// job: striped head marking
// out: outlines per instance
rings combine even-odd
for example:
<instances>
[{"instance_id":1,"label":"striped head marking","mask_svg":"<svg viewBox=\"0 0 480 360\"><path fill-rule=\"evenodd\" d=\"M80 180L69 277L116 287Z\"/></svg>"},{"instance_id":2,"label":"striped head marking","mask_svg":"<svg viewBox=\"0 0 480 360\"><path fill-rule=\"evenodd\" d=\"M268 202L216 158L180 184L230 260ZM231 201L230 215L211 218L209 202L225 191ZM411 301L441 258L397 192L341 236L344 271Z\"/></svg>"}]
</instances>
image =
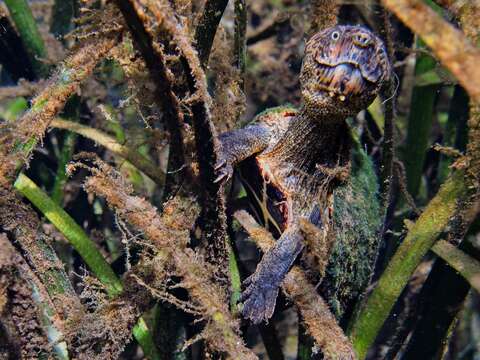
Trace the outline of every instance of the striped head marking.
<instances>
[{"instance_id":1,"label":"striped head marking","mask_svg":"<svg viewBox=\"0 0 480 360\"><path fill-rule=\"evenodd\" d=\"M374 99L384 82L391 77L391 67L382 41L369 30L361 26L350 26L340 25L323 30L314 35L307 41L300 79L305 106L315 112L344 115L352 115L368 106Z\"/></svg>"}]
</instances>

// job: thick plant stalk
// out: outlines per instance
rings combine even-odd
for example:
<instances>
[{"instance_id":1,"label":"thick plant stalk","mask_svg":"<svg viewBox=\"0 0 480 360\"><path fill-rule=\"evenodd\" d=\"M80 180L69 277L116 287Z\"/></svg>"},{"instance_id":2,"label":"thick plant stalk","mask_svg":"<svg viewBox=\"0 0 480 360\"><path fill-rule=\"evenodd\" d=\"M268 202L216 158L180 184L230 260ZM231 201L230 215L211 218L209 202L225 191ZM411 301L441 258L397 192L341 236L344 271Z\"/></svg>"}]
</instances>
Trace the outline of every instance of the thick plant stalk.
<instances>
[{"instance_id":1,"label":"thick plant stalk","mask_svg":"<svg viewBox=\"0 0 480 360\"><path fill-rule=\"evenodd\" d=\"M48 73L48 66L40 61L45 58L47 54L45 45L32 14L31 10L26 0L5 0L7 7L26 48L35 71L38 76L46 76Z\"/></svg>"},{"instance_id":2,"label":"thick plant stalk","mask_svg":"<svg viewBox=\"0 0 480 360\"><path fill-rule=\"evenodd\" d=\"M340 359L345 360L350 359L354 359L354 354L352 345L338 324L326 303L318 293L316 288L309 282L306 275L301 268L297 266L293 266L282 283L282 288L289 298L294 302L301 314L308 334L313 337L326 359ZM240 223L264 253L266 252L274 245L275 241L271 234L263 227L258 224L246 211L238 211L233 215Z\"/></svg>"},{"instance_id":3,"label":"thick plant stalk","mask_svg":"<svg viewBox=\"0 0 480 360\"><path fill-rule=\"evenodd\" d=\"M122 11L127 19L136 21L140 19L136 9L139 1L153 14L154 22L171 37L181 53L188 87L192 97L191 107L193 128L195 137L196 153L199 164L199 176L201 184L200 197L202 208L199 224L202 231L202 239L207 246L207 256L208 260L217 264L220 271L219 278L226 282L227 278L228 260L225 206L223 195L223 186L215 181L217 177L216 167L218 163L218 154L219 144L216 134L216 130L211 120L210 109L211 100L207 88L205 72L202 68L196 51L190 41L190 37L181 23L177 21L177 17L167 2L146 0L134 1L135 5L125 0L119 0L126 11ZM145 59L151 55L147 46L142 52ZM144 18L144 23L140 22L145 31L149 32L148 23Z\"/></svg>"},{"instance_id":4,"label":"thick plant stalk","mask_svg":"<svg viewBox=\"0 0 480 360\"><path fill-rule=\"evenodd\" d=\"M164 184L165 179L165 175L152 161L141 154L133 148L120 144L112 137L97 129L74 122L57 118L55 118L51 123L51 127L67 130L85 137L103 146L112 152L128 161L141 171L148 176L160 186Z\"/></svg>"},{"instance_id":5,"label":"thick plant stalk","mask_svg":"<svg viewBox=\"0 0 480 360\"><path fill-rule=\"evenodd\" d=\"M2 320L2 358L43 359L51 358L54 352L58 360L69 360L65 350L65 343L50 346L57 338L52 339L51 333L58 332L52 325L52 318L58 314L50 308L49 303L39 291L34 273L25 262L20 254L9 241L6 235L0 232L0 278L0 316Z\"/></svg>"},{"instance_id":6,"label":"thick plant stalk","mask_svg":"<svg viewBox=\"0 0 480 360\"><path fill-rule=\"evenodd\" d=\"M49 338L54 345L55 351L63 358L68 357L65 348L65 342L58 342L62 338L66 320L74 318L82 314L83 308L62 266L60 260L50 245L46 235L41 230L41 223L32 209L21 202L13 192L0 188L0 227L3 231L7 232L21 249L29 267L25 266L25 273L29 278L29 285L36 294L37 302L43 311ZM19 261L17 266L22 266ZM36 274L30 276L31 272Z\"/></svg>"},{"instance_id":7,"label":"thick plant stalk","mask_svg":"<svg viewBox=\"0 0 480 360\"><path fill-rule=\"evenodd\" d=\"M374 289L359 312L349 331L356 352L359 359L364 359L368 350L373 343L380 329L415 269L447 225L450 219L458 209L457 205L458 199L465 195L465 185L463 172L459 171L452 175L440 189L436 196L432 199L422 214L413 226L389 263Z\"/></svg>"},{"instance_id":8,"label":"thick plant stalk","mask_svg":"<svg viewBox=\"0 0 480 360\"><path fill-rule=\"evenodd\" d=\"M59 265L61 262L52 248L49 244L50 240L47 237L41 230L41 224L33 209L21 202L14 192L0 188L0 226L2 230L11 233L12 238L18 243L25 255L24 256L30 267L36 271L41 284L36 285L39 287L44 286L51 299L56 311L59 315L59 319L65 319L75 315L75 314L81 307L66 273Z\"/></svg>"},{"instance_id":9,"label":"thick plant stalk","mask_svg":"<svg viewBox=\"0 0 480 360\"><path fill-rule=\"evenodd\" d=\"M88 42L81 47L72 55L65 60L55 75L51 78L50 83L33 101L31 109L22 116L11 131L4 138L0 137L0 156L2 160L0 164L0 185L7 186L13 181L23 165L29 158L38 141L42 139L55 116L62 110L69 97L79 90L81 84L92 72L99 61L105 57L117 41L110 36L100 36Z\"/></svg>"},{"instance_id":10,"label":"thick plant stalk","mask_svg":"<svg viewBox=\"0 0 480 360\"><path fill-rule=\"evenodd\" d=\"M480 103L480 68L478 65L480 62L480 50L470 42L464 34L446 21L438 14L421 0L381 0L382 4L391 11L406 25L422 38L426 45L430 47L440 62L454 75L476 103Z\"/></svg>"},{"instance_id":11,"label":"thick plant stalk","mask_svg":"<svg viewBox=\"0 0 480 360\"><path fill-rule=\"evenodd\" d=\"M19 192L33 203L52 223L66 238L105 287L109 295L113 297L117 296L123 291L123 286L121 282L90 239L79 225L60 207L52 200L31 180L23 174L19 174L14 186ZM150 358L154 359L158 358L154 343L143 319L139 319L138 323L133 330L134 335L146 353Z\"/></svg>"}]
</instances>

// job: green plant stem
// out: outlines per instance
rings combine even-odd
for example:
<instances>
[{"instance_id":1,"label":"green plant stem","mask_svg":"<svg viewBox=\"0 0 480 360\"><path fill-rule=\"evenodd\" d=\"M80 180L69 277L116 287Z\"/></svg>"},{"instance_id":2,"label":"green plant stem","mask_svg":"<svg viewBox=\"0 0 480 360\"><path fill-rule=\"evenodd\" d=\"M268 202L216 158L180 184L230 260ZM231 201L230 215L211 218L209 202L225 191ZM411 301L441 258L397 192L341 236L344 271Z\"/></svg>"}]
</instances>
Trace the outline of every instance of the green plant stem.
<instances>
[{"instance_id":1,"label":"green plant stem","mask_svg":"<svg viewBox=\"0 0 480 360\"><path fill-rule=\"evenodd\" d=\"M368 350L373 343L380 329L387 318L392 308L415 269L432 246L439 235L447 225L449 220L457 209L457 200L466 194L463 172L459 171L451 176L440 189L436 196L431 200L423 213L409 231L405 239L392 258L376 286L363 305L348 331L359 359L364 359Z\"/></svg>"},{"instance_id":2,"label":"green plant stem","mask_svg":"<svg viewBox=\"0 0 480 360\"><path fill-rule=\"evenodd\" d=\"M237 261L234 251L230 243L228 248L229 260L229 277L231 289L230 303L230 307L233 314L236 314L238 311L237 305L240 300L241 292L241 278Z\"/></svg>"},{"instance_id":3,"label":"green plant stem","mask_svg":"<svg viewBox=\"0 0 480 360\"><path fill-rule=\"evenodd\" d=\"M74 152L77 136L74 132L65 134L62 146L57 156L57 169L53 187L51 193L52 200L59 205L62 206L64 189L65 184L67 180L66 166L71 159ZM80 99L78 96L74 96L67 101L64 109L63 114L72 120L79 119L80 113Z\"/></svg>"},{"instance_id":4,"label":"green plant stem","mask_svg":"<svg viewBox=\"0 0 480 360\"><path fill-rule=\"evenodd\" d=\"M408 129L405 153L405 165L407 177L407 189L414 199L417 195L420 187L425 159L429 144L428 142L432 124L434 109L434 103L439 85L429 85L429 86L414 87L412 94L412 99L409 119L408 124Z\"/></svg>"},{"instance_id":5,"label":"green plant stem","mask_svg":"<svg viewBox=\"0 0 480 360\"><path fill-rule=\"evenodd\" d=\"M163 185L165 180L165 174L149 159L137 151L133 148L119 144L114 138L97 129L69 121L56 118L51 122L51 126L56 128L68 130L81 135L92 140L108 149L113 153L127 160L138 169L148 176L159 185Z\"/></svg>"},{"instance_id":6,"label":"green plant stem","mask_svg":"<svg viewBox=\"0 0 480 360\"><path fill-rule=\"evenodd\" d=\"M73 219L30 179L25 174L21 173L14 184L14 186L18 191L35 205L58 230L64 235L97 277L106 287L108 293L112 296L118 295L122 290L122 286L120 281L96 247L83 230Z\"/></svg>"},{"instance_id":7,"label":"green plant stem","mask_svg":"<svg viewBox=\"0 0 480 360\"><path fill-rule=\"evenodd\" d=\"M467 254L455 246L444 240L440 240L434 244L431 250L440 257L468 281L472 288L473 288L480 293L480 262Z\"/></svg>"},{"instance_id":8,"label":"green plant stem","mask_svg":"<svg viewBox=\"0 0 480 360\"><path fill-rule=\"evenodd\" d=\"M465 151L465 147L467 138L467 134L468 128L466 124L469 116L469 100L468 95L464 89L459 85L454 86L454 92L450 104L447 123L444 130L443 140L442 145L448 147L454 147L461 151ZM453 161L451 158L441 154L438 172L438 183L443 183L450 172L449 167Z\"/></svg>"},{"instance_id":9,"label":"green plant stem","mask_svg":"<svg viewBox=\"0 0 480 360\"><path fill-rule=\"evenodd\" d=\"M404 160L407 179L407 190L415 199L420 187L425 159L434 115L434 108L436 96L440 86L439 84L422 86L415 86L412 91L406 143ZM428 72L433 71L436 65L436 61L431 57L427 55L423 55L418 58L415 66L415 74L417 77ZM424 45L420 40L417 47L420 48Z\"/></svg>"},{"instance_id":10,"label":"green plant stem","mask_svg":"<svg viewBox=\"0 0 480 360\"><path fill-rule=\"evenodd\" d=\"M24 43L35 71L40 76L46 76L48 73L48 67L43 63L40 60L46 57L47 54L45 45L32 14L31 10L26 0L5 0L7 7L19 33Z\"/></svg>"},{"instance_id":11,"label":"green plant stem","mask_svg":"<svg viewBox=\"0 0 480 360\"><path fill-rule=\"evenodd\" d=\"M94 244L83 230L75 221L29 178L21 172L13 186L45 215L45 216L66 238L105 287L109 295L113 297L119 295L124 289L120 280L100 253ZM152 359L159 359L151 334L148 329L144 320L140 318L133 330L134 335L146 354Z\"/></svg>"}]
</instances>

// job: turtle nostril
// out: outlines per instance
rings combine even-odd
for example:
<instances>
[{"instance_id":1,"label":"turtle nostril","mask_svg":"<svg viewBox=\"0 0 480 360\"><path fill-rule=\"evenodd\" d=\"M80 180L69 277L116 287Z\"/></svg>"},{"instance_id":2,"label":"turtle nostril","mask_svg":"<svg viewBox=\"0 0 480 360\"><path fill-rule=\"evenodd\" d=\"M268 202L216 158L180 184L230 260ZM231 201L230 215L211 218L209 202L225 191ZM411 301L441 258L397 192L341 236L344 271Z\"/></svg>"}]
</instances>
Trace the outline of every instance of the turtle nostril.
<instances>
[{"instance_id":1,"label":"turtle nostril","mask_svg":"<svg viewBox=\"0 0 480 360\"><path fill-rule=\"evenodd\" d=\"M353 36L353 42L357 45L361 47L366 47L370 45L371 39L369 35L365 33L359 33Z\"/></svg>"}]
</instances>

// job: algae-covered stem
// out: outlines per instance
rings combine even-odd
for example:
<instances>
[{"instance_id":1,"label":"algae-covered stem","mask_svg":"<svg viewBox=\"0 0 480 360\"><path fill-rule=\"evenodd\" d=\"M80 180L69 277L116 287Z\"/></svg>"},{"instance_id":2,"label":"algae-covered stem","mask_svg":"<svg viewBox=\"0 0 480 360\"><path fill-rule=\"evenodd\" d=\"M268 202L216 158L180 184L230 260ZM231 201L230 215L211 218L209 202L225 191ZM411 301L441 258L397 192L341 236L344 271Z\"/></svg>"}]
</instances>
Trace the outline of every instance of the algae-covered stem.
<instances>
[{"instance_id":1,"label":"algae-covered stem","mask_svg":"<svg viewBox=\"0 0 480 360\"><path fill-rule=\"evenodd\" d=\"M185 174L185 152L182 133L183 121L183 114L180 108L179 100L173 91L173 79L168 74L163 54L157 45L156 47L153 36L147 29L137 11L136 2L127 0L116 0L116 4L125 19L133 38L135 46L139 49L152 78L155 84L154 93L154 99L158 107L164 111L164 116L168 131L170 135L170 147L168 163L168 172L165 182L164 193L169 196L177 192Z\"/></svg>"},{"instance_id":2,"label":"algae-covered stem","mask_svg":"<svg viewBox=\"0 0 480 360\"><path fill-rule=\"evenodd\" d=\"M81 47L74 54L67 58L51 80L50 84L35 97L31 109L18 120L16 127L17 131L15 139L10 139L10 144L1 148L0 153L4 158L0 165L0 183L7 185L12 182L30 156L38 141L43 138L53 119L63 108L69 97L79 89L81 84L92 72L99 61L104 58L117 42L114 37L104 36L88 42Z\"/></svg>"},{"instance_id":3,"label":"algae-covered stem","mask_svg":"<svg viewBox=\"0 0 480 360\"><path fill-rule=\"evenodd\" d=\"M373 343L382 325L387 318L393 306L415 269L441 233L457 210L457 202L465 193L465 185L462 172L456 172L446 181L437 194L430 202L427 207L411 229L391 260L374 289L349 329L349 333L359 359L364 359L368 350Z\"/></svg>"}]
</instances>

